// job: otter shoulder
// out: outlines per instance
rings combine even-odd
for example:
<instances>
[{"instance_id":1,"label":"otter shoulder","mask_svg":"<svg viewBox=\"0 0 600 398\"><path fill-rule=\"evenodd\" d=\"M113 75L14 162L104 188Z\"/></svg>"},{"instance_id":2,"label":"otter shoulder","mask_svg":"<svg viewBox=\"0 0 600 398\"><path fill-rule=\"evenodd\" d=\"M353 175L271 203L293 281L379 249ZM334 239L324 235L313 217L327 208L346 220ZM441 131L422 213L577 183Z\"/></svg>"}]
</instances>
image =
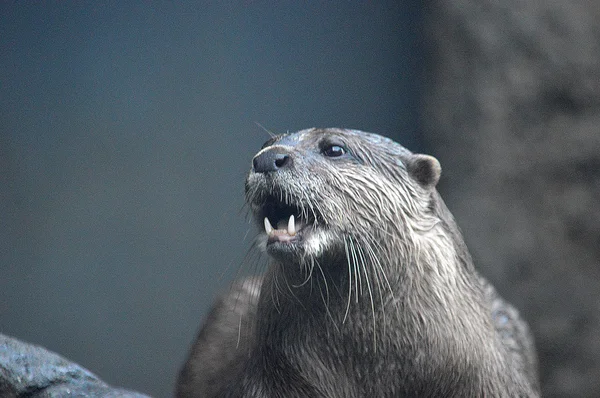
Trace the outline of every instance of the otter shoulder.
<instances>
[{"instance_id":1,"label":"otter shoulder","mask_svg":"<svg viewBox=\"0 0 600 398\"><path fill-rule=\"evenodd\" d=\"M253 343L254 327L256 315L258 298L263 278L257 277L250 277L233 285L229 292L220 297L213 306L193 345L188 357L179 375L176 390L176 397L183 398L215 396L222 387L236 376Z\"/></svg>"},{"instance_id":2,"label":"otter shoulder","mask_svg":"<svg viewBox=\"0 0 600 398\"><path fill-rule=\"evenodd\" d=\"M532 387L538 392L540 391L537 359L533 337L526 322L521 317L517 309L501 297L491 283L479 276L479 280L483 289L486 301L489 305L491 318L497 334L502 344L506 349L508 355L512 356L513 362L526 376L531 383Z\"/></svg>"}]
</instances>

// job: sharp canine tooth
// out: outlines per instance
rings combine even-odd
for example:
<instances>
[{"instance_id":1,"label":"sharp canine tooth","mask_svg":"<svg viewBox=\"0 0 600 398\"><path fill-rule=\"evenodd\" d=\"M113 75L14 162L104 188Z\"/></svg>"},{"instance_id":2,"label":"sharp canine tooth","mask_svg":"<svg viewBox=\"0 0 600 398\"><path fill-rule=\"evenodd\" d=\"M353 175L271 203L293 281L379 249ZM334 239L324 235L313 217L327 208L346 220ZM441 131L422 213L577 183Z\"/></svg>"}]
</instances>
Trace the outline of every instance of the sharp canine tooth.
<instances>
[{"instance_id":1,"label":"sharp canine tooth","mask_svg":"<svg viewBox=\"0 0 600 398\"><path fill-rule=\"evenodd\" d=\"M273 228L270 223L270 222L266 216L264 219L264 225L266 234L269 235L272 233L273 229Z\"/></svg>"},{"instance_id":2,"label":"sharp canine tooth","mask_svg":"<svg viewBox=\"0 0 600 398\"><path fill-rule=\"evenodd\" d=\"M288 229L287 227L288 233L289 235L293 236L296 234L295 223L294 215L290 215L290 217L288 221Z\"/></svg>"}]
</instances>

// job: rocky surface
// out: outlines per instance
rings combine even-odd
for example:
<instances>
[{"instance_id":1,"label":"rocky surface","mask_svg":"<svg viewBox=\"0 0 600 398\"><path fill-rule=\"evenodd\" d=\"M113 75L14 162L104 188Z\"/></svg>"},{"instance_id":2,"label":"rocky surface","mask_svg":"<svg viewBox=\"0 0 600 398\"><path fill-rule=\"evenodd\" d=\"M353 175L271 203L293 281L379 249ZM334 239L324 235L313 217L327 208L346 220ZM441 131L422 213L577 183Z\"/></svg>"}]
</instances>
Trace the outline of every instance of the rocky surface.
<instances>
[{"instance_id":1,"label":"rocky surface","mask_svg":"<svg viewBox=\"0 0 600 398\"><path fill-rule=\"evenodd\" d=\"M551 2L451 0L429 2L426 7L426 26L428 49L427 84L423 118L429 151L438 157L444 170L440 189L462 228L477 265L507 299L515 304L529 321L536 336L544 397L596 397L600 388L600 22L600 0Z\"/></svg>"},{"instance_id":2,"label":"rocky surface","mask_svg":"<svg viewBox=\"0 0 600 398\"><path fill-rule=\"evenodd\" d=\"M66 359L41 347L25 343L13 338L0 334L0 397L6 398L17 397L43 398L58 397L98 397L149 398L148 396L138 393L112 387L103 382L90 372L78 365Z\"/></svg>"}]
</instances>

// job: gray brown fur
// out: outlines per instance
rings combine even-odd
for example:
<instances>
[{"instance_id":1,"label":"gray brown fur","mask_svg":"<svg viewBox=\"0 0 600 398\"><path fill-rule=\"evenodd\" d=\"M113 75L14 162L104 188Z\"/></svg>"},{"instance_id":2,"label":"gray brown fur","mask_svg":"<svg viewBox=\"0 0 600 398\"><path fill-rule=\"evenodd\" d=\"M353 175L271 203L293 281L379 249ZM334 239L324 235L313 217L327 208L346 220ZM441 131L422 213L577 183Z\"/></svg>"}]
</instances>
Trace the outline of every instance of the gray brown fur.
<instances>
[{"instance_id":1,"label":"gray brown fur","mask_svg":"<svg viewBox=\"0 0 600 398\"><path fill-rule=\"evenodd\" d=\"M284 151L291 159L288 166L269 173L250 172L246 184L247 203L260 219L260 209L270 195L299 208L303 218L315 223L305 242L293 252L270 252L268 270L262 278L241 282L213 308L182 370L177 387L177 397L535 397L539 395L536 358L528 328L515 309L501 299L493 288L477 273L455 221L435 189L440 173L439 162L430 156L414 154L393 141L377 135L353 130L311 129L270 139L263 151ZM342 143L348 156L333 159L323 155L323 145ZM266 236L260 233L257 245L266 247Z\"/></svg>"}]
</instances>

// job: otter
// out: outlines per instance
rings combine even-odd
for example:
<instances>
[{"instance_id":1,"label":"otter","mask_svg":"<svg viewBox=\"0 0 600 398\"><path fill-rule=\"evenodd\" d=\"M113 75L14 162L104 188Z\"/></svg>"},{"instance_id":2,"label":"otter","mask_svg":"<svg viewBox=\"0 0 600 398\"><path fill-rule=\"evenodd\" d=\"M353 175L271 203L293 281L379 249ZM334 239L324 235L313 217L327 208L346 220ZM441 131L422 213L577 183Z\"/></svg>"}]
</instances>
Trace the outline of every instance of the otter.
<instances>
[{"instance_id":1,"label":"otter","mask_svg":"<svg viewBox=\"0 0 600 398\"><path fill-rule=\"evenodd\" d=\"M518 314L476 270L457 225L435 188L442 170L434 157L412 152L386 137L355 130L315 128L271 137L254 158L245 186L246 201L261 230L256 244L269 255L265 274L241 281L215 304L198 336L178 379L176 396L185 397L539 397L536 355L528 327Z\"/></svg>"}]
</instances>

